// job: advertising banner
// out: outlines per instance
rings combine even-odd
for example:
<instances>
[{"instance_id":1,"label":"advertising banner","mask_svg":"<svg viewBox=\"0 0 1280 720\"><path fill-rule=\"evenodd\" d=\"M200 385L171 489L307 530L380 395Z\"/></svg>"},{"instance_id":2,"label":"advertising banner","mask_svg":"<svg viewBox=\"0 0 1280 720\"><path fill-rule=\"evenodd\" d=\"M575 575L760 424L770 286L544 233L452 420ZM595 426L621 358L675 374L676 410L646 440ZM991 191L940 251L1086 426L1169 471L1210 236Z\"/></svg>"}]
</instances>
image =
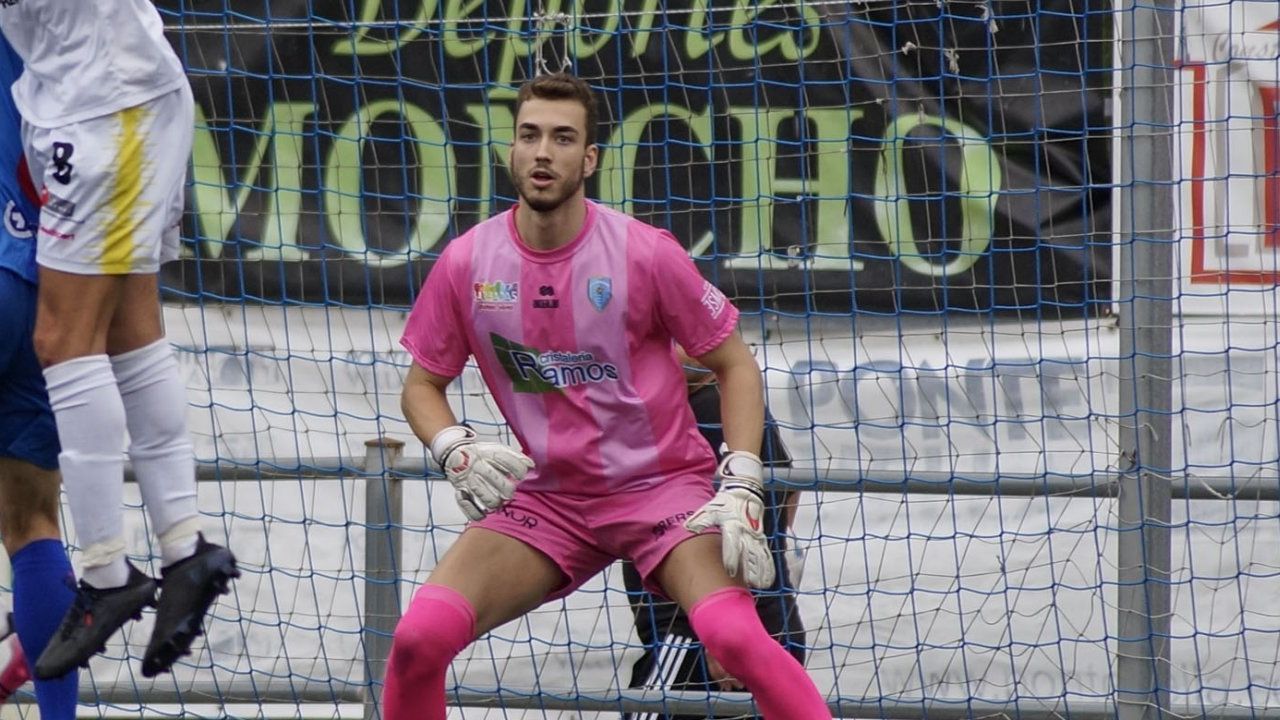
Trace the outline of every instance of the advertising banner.
<instances>
[{"instance_id":1,"label":"advertising banner","mask_svg":"<svg viewBox=\"0 0 1280 720\"><path fill-rule=\"evenodd\" d=\"M1280 11L1275 3L1234 1L1213 3L1191 0L1182 13L1178 65L1179 217L1182 276L1180 306L1183 312L1219 315L1275 315L1275 288L1280 277Z\"/></svg>"},{"instance_id":2,"label":"advertising banner","mask_svg":"<svg viewBox=\"0 0 1280 720\"><path fill-rule=\"evenodd\" d=\"M1110 94L1110 15L1085 0L1044 0L1033 23L1020 3L758 3L745 0L629 0L527 3L522 0L379 2L295 1L261 2L159 2L171 39L186 63L198 103L187 257L165 271L172 299L408 306L438 251L453 237L514 201L505 166L516 87L539 67L570 66L600 91L602 166L587 188L588 195L673 231L712 279L744 306L874 312L1044 309L1073 313L1106 306L1110 274L1109 126L1104 103Z\"/></svg>"}]
</instances>

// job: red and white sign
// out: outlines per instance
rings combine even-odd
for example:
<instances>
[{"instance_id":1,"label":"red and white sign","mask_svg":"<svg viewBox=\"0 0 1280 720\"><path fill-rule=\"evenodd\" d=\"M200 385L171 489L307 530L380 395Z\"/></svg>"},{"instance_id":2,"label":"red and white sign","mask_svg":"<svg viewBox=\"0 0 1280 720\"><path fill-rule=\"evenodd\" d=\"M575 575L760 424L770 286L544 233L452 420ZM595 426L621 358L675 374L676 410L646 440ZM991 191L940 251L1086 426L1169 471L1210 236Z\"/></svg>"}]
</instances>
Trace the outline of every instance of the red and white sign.
<instances>
[{"instance_id":1,"label":"red and white sign","mask_svg":"<svg viewBox=\"0 0 1280 720\"><path fill-rule=\"evenodd\" d=\"M1178 63L1179 81L1177 129L1182 270L1182 309L1189 313L1270 314L1275 312L1275 289L1280 283L1280 4L1242 1L1197 4L1192 0L1182 12Z\"/></svg>"}]
</instances>

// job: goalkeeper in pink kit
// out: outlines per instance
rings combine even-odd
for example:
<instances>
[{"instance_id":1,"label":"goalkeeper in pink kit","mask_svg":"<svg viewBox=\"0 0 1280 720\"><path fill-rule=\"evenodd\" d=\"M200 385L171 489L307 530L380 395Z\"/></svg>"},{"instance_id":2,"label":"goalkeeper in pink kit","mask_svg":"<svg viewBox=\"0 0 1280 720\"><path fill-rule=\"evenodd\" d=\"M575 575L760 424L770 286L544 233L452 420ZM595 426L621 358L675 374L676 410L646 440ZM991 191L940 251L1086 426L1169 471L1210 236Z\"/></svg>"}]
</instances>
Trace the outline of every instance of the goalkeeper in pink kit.
<instances>
[{"instance_id":1,"label":"goalkeeper in pink kit","mask_svg":"<svg viewBox=\"0 0 1280 720\"><path fill-rule=\"evenodd\" d=\"M520 200L516 208L491 218L451 242L435 264L410 315L401 341L413 358L401 399L407 419L445 473L471 523L420 588L395 631L383 698L385 719L445 719L445 676L451 660L478 636L574 590L619 557L631 560L649 588L679 603L708 652L748 687L767 720L829 720L828 707L801 665L762 626L746 586L767 587L775 576L774 562L762 530L763 382L753 356L736 332L738 312L720 291L701 277L685 251L669 233L586 200L582 183L597 168L596 103L588 84L568 74L551 74L526 82L519 91L509 166ZM458 425L444 391L472 356L522 448L479 441L470 429ZM717 468L712 450L698 432L687 398L675 343L716 374L720 384L727 452Z\"/></svg>"}]
</instances>

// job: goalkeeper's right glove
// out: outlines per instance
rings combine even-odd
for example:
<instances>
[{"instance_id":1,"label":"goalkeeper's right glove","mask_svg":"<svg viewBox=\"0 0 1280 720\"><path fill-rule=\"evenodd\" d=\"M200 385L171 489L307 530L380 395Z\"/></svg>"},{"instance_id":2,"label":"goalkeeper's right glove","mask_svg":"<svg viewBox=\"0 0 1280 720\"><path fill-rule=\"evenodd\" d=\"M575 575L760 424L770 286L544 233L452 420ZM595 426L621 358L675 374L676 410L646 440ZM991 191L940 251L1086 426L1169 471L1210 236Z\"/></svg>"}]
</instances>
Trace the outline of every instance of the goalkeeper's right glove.
<instances>
[{"instance_id":1,"label":"goalkeeper's right glove","mask_svg":"<svg viewBox=\"0 0 1280 720\"><path fill-rule=\"evenodd\" d=\"M430 453L440 465L446 477L454 487L457 501L468 520L477 521L496 510L513 497L515 486L534 465L533 461L522 453L502 444L476 441L476 434L470 428L454 425L439 431L430 443Z\"/></svg>"}]
</instances>

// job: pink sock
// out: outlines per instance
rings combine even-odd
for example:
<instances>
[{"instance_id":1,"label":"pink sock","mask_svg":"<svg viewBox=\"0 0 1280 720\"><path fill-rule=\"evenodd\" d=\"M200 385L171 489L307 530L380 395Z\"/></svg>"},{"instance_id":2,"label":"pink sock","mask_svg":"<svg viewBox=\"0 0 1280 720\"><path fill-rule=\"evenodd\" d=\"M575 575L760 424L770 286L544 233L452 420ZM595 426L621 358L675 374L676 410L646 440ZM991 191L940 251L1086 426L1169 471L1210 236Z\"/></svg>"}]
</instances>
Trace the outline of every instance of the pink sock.
<instances>
[{"instance_id":1,"label":"pink sock","mask_svg":"<svg viewBox=\"0 0 1280 720\"><path fill-rule=\"evenodd\" d=\"M423 585L417 592L409 608L397 625L388 662L382 701L382 717L386 720L446 720L445 690L445 676L451 662L475 637L475 611L468 600L453 589L438 585Z\"/></svg>"},{"instance_id":2,"label":"pink sock","mask_svg":"<svg viewBox=\"0 0 1280 720\"><path fill-rule=\"evenodd\" d=\"M692 627L710 655L717 659L729 673L748 687L765 720L830 720L832 715L813 682L799 662L766 632L758 616L751 594L743 588L731 587L711 593L695 604L688 614Z\"/></svg>"}]
</instances>

